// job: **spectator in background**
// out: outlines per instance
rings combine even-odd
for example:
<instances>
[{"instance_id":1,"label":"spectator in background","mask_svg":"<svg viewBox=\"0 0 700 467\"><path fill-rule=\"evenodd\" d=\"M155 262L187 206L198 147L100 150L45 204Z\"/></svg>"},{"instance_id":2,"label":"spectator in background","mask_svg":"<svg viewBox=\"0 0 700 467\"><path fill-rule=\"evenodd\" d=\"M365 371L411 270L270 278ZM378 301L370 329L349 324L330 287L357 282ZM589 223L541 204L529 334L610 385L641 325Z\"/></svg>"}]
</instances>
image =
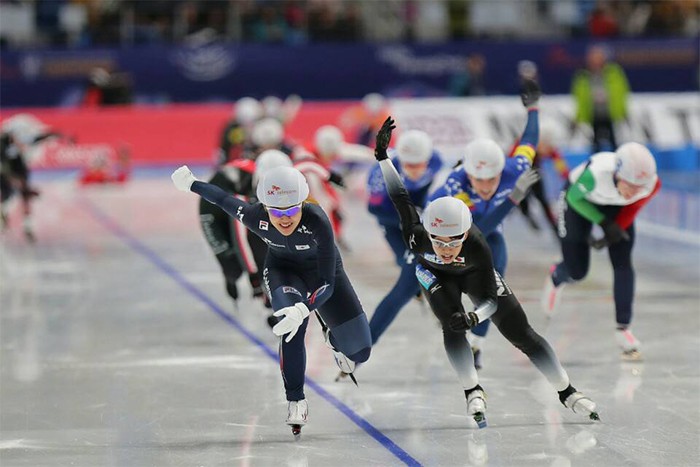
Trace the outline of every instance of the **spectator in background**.
<instances>
[{"instance_id":1,"label":"spectator in background","mask_svg":"<svg viewBox=\"0 0 700 467\"><path fill-rule=\"evenodd\" d=\"M614 37L618 35L619 29L618 23L611 6L608 2L598 2L598 3L588 18L588 28L590 36L597 37Z\"/></svg>"},{"instance_id":2,"label":"spectator in background","mask_svg":"<svg viewBox=\"0 0 700 467\"><path fill-rule=\"evenodd\" d=\"M453 96L476 96L485 95L486 91L484 79L486 64L485 58L481 54L473 53L468 56L465 61L463 70L456 73L452 76L450 84L450 94Z\"/></svg>"},{"instance_id":3,"label":"spectator in background","mask_svg":"<svg viewBox=\"0 0 700 467\"><path fill-rule=\"evenodd\" d=\"M98 107L112 105L122 105L131 103L132 99L132 84L129 74L123 73L111 73L107 70L101 67L97 67L90 71L82 105L85 107Z\"/></svg>"},{"instance_id":4,"label":"spectator in background","mask_svg":"<svg viewBox=\"0 0 700 467\"><path fill-rule=\"evenodd\" d=\"M609 60L608 51L600 45L594 45L588 49L586 56L586 68L577 71L573 79L571 92L575 100L575 124L591 124L593 132L593 153L600 152L606 145L609 150L614 150L618 147L615 135L615 125L627 119L629 86L624 70L617 64Z\"/></svg>"}]
</instances>

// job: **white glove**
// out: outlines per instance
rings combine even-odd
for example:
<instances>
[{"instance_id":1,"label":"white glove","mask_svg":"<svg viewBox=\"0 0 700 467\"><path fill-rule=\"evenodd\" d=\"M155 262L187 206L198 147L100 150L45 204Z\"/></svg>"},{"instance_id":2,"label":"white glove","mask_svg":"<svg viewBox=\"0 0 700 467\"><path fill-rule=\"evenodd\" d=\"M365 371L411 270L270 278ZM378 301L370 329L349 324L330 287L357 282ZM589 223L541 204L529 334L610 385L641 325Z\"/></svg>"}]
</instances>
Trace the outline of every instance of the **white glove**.
<instances>
[{"instance_id":1,"label":"white glove","mask_svg":"<svg viewBox=\"0 0 700 467\"><path fill-rule=\"evenodd\" d=\"M192 174L189 168L185 164L173 172L171 178L174 184L178 190L188 192L194 182L199 180Z\"/></svg>"},{"instance_id":2,"label":"white glove","mask_svg":"<svg viewBox=\"0 0 700 467\"><path fill-rule=\"evenodd\" d=\"M310 311L304 303L299 302L292 306L283 308L273 313L273 316L279 317L284 316L284 318L274 326L272 330L275 335L280 336L289 333L285 340L288 344L290 342L297 332L299 327L303 322L305 318L309 316Z\"/></svg>"}]
</instances>

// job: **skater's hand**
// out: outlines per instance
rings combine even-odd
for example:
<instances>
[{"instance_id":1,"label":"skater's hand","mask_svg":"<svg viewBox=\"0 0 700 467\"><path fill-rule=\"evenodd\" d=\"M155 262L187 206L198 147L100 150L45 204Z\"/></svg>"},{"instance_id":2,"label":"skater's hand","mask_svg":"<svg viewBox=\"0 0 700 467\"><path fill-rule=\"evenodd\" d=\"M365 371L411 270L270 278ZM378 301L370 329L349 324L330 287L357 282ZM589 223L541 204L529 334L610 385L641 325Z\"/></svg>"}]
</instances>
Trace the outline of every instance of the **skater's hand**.
<instances>
[{"instance_id":1,"label":"skater's hand","mask_svg":"<svg viewBox=\"0 0 700 467\"><path fill-rule=\"evenodd\" d=\"M394 121L389 115L378 132L376 137L375 154L375 159L378 161L386 160L388 158L387 151L391 138L393 129L397 128Z\"/></svg>"},{"instance_id":2,"label":"skater's hand","mask_svg":"<svg viewBox=\"0 0 700 467\"><path fill-rule=\"evenodd\" d=\"M185 165L179 168L172 173L171 178L174 184L178 190L187 192L189 191L193 183L198 180L192 173L188 167Z\"/></svg>"},{"instance_id":3,"label":"skater's hand","mask_svg":"<svg viewBox=\"0 0 700 467\"><path fill-rule=\"evenodd\" d=\"M342 176L338 173L330 170L329 181L339 187L344 188L345 188L344 180Z\"/></svg>"},{"instance_id":4,"label":"skater's hand","mask_svg":"<svg viewBox=\"0 0 700 467\"><path fill-rule=\"evenodd\" d=\"M275 335L280 336L288 334L285 340L288 344L297 333L299 327L303 322L305 318L309 315L310 311L304 303L299 302L292 306L283 308L273 313L273 316L279 317L283 317L281 321L274 326L272 330Z\"/></svg>"},{"instance_id":5,"label":"skater's hand","mask_svg":"<svg viewBox=\"0 0 700 467\"><path fill-rule=\"evenodd\" d=\"M541 89L537 81L533 79L523 79L521 82L520 96L523 104L526 108L530 108L536 106L541 95Z\"/></svg>"},{"instance_id":6,"label":"skater's hand","mask_svg":"<svg viewBox=\"0 0 700 467\"><path fill-rule=\"evenodd\" d=\"M538 173L534 168L529 168L519 176L512 191L509 196L513 203L518 204L526 197L530 189L540 178Z\"/></svg>"},{"instance_id":7,"label":"skater's hand","mask_svg":"<svg viewBox=\"0 0 700 467\"><path fill-rule=\"evenodd\" d=\"M465 312L458 312L451 315L448 324L449 328L453 331L458 332L466 331L474 327L479 324L478 316L473 312L463 313Z\"/></svg>"},{"instance_id":8,"label":"skater's hand","mask_svg":"<svg viewBox=\"0 0 700 467\"><path fill-rule=\"evenodd\" d=\"M608 245L611 245L618 242L623 240L628 242L630 239L629 234L617 224L614 220L604 219L600 224L603 230L605 235L605 239Z\"/></svg>"}]
</instances>

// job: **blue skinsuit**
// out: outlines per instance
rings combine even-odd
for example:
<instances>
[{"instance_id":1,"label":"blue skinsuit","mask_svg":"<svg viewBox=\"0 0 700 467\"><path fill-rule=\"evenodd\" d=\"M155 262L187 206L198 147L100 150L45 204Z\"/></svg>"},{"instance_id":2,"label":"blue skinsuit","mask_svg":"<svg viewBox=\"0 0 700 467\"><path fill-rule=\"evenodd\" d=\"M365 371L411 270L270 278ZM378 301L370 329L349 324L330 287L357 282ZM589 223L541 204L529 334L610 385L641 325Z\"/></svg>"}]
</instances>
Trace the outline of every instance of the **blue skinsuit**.
<instances>
[{"instance_id":1,"label":"blue skinsuit","mask_svg":"<svg viewBox=\"0 0 700 467\"><path fill-rule=\"evenodd\" d=\"M376 164L370 171L368 179L368 190L369 194L368 207L369 212L376 217L395 256L396 263L401 267L400 275L390 291L382 300L377 307L369 322L373 345L395 318L400 310L414 297L418 294L420 289L415 273L414 255L408 251L403 239L400 224L400 219L393 205L386 188L379 164ZM443 163L438 153L434 151L428 163L427 170L420 179L413 181L404 176L397 157L392 157L392 163L397 170L405 186L414 205L420 208L425 206L432 183L437 173L442 169Z\"/></svg>"},{"instance_id":2,"label":"blue skinsuit","mask_svg":"<svg viewBox=\"0 0 700 467\"><path fill-rule=\"evenodd\" d=\"M330 343L338 350L357 363L366 361L370 357L371 339L367 319L359 300L343 268L342 260L334 241L331 224L322 209L315 204L305 203L302 208L301 221L295 232L288 236L282 235L270 222L269 216L262 203L251 204L234 197L214 185L198 181L192 184L191 190L216 205L241 222L268 245L263 278L274 311L302 302L311 310L316 310L330 330ZM281 339L280 350L280 363L287 399L293 401L304 399L304 378L306 362L304 338L309 319L305 319L294 338L288 343Z\"/></svg>"}]
</instances>

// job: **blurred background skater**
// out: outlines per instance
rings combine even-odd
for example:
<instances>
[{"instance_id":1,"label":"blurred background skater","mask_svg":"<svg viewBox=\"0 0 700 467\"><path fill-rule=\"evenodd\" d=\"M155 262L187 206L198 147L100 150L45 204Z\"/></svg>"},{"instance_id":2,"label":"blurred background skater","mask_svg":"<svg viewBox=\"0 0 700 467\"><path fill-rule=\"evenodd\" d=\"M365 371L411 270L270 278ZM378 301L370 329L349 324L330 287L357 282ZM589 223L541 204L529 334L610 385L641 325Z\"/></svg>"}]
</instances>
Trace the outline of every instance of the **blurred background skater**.
<instances>
[{"instance_id":1,"label":"blurred background skater","mask_svg":"<svg viewBox=\"0 0 700 467\"><path fill-rule=\"evenodd\" d=\"M351 107L342 114L339 120L339 125L346 133L355 135L353 139L355 143L367 146L373 145L376 133L389 114L388 103L383 95L377 92L366 94L362 99L361 104Z\"/></svg>"},{"instance_id":2,"label":"blurred background skater","mask_svg":"<svg viewBox=\"0 0 700 467\"><path fill-rule=\"evenodd\" d=\"M379 162L389 195L400 217L403 239L417 260L415 272L423 293L442 328L444 347L451 365L457 374L464 390L468 413L481 429L486 426L486 397L478 377L466 332L486 319L491 318L506 339L525 354L549 381L559 394L559 399L564 406L593 420L598 420L595 403L574 388L549 343L532 329L520 304L506 283L494 268L489 246L477 226L473 225L470 211L466 204L454 197L446 196L430 201L421 218L387 153L387 149L395 122L389 117L379 131L376 142L375 156ZM462 294L467 295L474 306L474 311L466 312L462 304Z\"/></svg>"},{"instance_id":3,"label":"blurred background skater","mask_svg":"<svg viewBox=\"0 0 700 467\"><path fill-rule=\"evenodd\" d=\"M415 258L404 242L400 220L387 191L380 166L376 163L369 173L367 185L368 197L368 210L376 219L382 230L384 237L394 254L394 259L400 270L399 276L387 294L381 301L371 316L370 323L373 345L393 321L401 309L413 298L420 297L419 285L415 275ZM428 134L420 130L413 129L402 132L398 137L395 151L389 151L390 160L400 177L414 205L420 209L424 208L427 203L429 191L433 188L436 176L444 166L438 151L434 150L432 140Z\"/></svg>"},{"instance_id":4,"label":"blurred background skater","mask_svg":"<svg viewBox=\"0 0 700 467\"><path fill-rule=\"evenodd\" d=\"M21 209L23 217L23 230L26 239L33 243L36 239L33 222L31 201L39 195L39 191L30 185L31 169L30 157L33 149L48 138L61 137L58 133L54 132L46 125L31 114L19 113L3 121L0 130L0 231L3 231L9 227L11 199L17 194L21 200Z\"/></svg>"},{"instance_id":5,"label":"blurred background skater","mask_svg":"<svg viewBox=\"0 0 700 467\"><path fill-rule=\"evenodd\" d=\"M280 363L288 405L287 424L291 425L294 434L298 434L307 421L308 407L304 393L306 354L304 338L310 312L314 310L322 326L326 340L341 371L352 374L356 363L367 361L371 352L371 339L368 322L359 300L344 270L340 254L334 242L331 225L322 209L316 205L304 202L310 193L305 178L298 170L288 167L276 167L265 172L256 189L258 202L251 204L229 194L216 186L198 181L187 167L183 165L172 174L173 183L181 191L192 191L220 207L268 243L263 279L277 317L281 318L272 331L280 337Z\"/></svg>"},{"instance_id":6,"label":"blurred background skater","mask_svg":"<svg viewBox=\"0 0 700 467\"><path fill-rule=\"evenodd\" d=\"M233 107L232 117L226 124L221 133L219 148L217 156L217 166L220 166L228 162L246 157L251 145L251 138L250 134L255 123L263 117L263 107L259 101L251 97L243 97L236 101Z\"/></svg>"},{"instance_id":7,"label":"blurred background skater","mask_svg":"<svg viewBox=\"0 0 700 467\"><path fill-rule=\"evenodd\" d=\"M575 124L589 124L593 131L592 142L592 152L596 153L605 150L614 151L617 147L616 126L628 119L628 97L630 90L626 75L621 66L609 60L610 51L601 45L593 45L587 50L585 59L586 67L577 71L572 82L571 93L575 101Z\"/></svg>"},{"instance_id":8,"label":"blurred background skater","mask_svg":"<svg viewBox=\"0 0 700 467\"><path fill-rule=\"evenodd\" d=\"M537 81L527 80L522 84L521 99L527 110L527 121L518 145L514 150L512 157L506 158L504 152L496 142L490 139L478 138L468 144L460 165L452 171L443 185L430 195L431 201L446 196L453 196L460 200L470 209L474 222L478 226L490 248L495 268L501 276L505 276L507 264L507 252L502 223L507 214L524 199L532 185L538 180L538 175L531 167L536 155L535 149L538 143L538 104L541 92ZM480 369L482 365L481 358L489 325L489 320L483 320L469 331L469 338L476 368Z\"/></svg>"},{"instance_id":9,"label":"blurred background skater","mask_svg":"<svg viewBox=\"0 0 700 467\"><path fill-rule=\"evenodd\" d=\"M641 360L640 343L629 328L632 320L635 283L635 274L632 262L632 251L635 240L634 220L640 211L660 190L661 182L657 175L656 162L650 151L640 143L630 142L622 145L614 152L599 152L571 171L568 185L561 194L558 230L563 260L552 266L541 297L543 310L549 318L555 313L565 284L582 280L586 277L590 264L590 247L598 249L607 247L613 270L613 289L616 326L615 337L625 360ZM591 235L594 223L600 226L604 233L603 239L594 239Z\"/></svg>"},{"instance_id":10,"label":"blurred background skater","mask_svg":"<svg viewBox=\"0 0 700 467\"><path fill-rule=\"evenodd\" d=\"M544 182L545 172L550 167L545 165L549 162L558 176L565 182L568 178L569 170L566 162L557 147L558 142L560 141L557 124L550 118L540 118L539 127L539 139L536 150L536 156L533 161L533 166L538 172L540 177L532 186L526 197L520 202L519 207L531 227L535 230L540 230L540 226L531 210L530 202L534 199L538 202L552 231L557 239L557 224L555 211L550 204L547 194L547 190ZM519 143L517 141L511 152L510 157L513 156Z\"/></svg>"}]
</instances>

